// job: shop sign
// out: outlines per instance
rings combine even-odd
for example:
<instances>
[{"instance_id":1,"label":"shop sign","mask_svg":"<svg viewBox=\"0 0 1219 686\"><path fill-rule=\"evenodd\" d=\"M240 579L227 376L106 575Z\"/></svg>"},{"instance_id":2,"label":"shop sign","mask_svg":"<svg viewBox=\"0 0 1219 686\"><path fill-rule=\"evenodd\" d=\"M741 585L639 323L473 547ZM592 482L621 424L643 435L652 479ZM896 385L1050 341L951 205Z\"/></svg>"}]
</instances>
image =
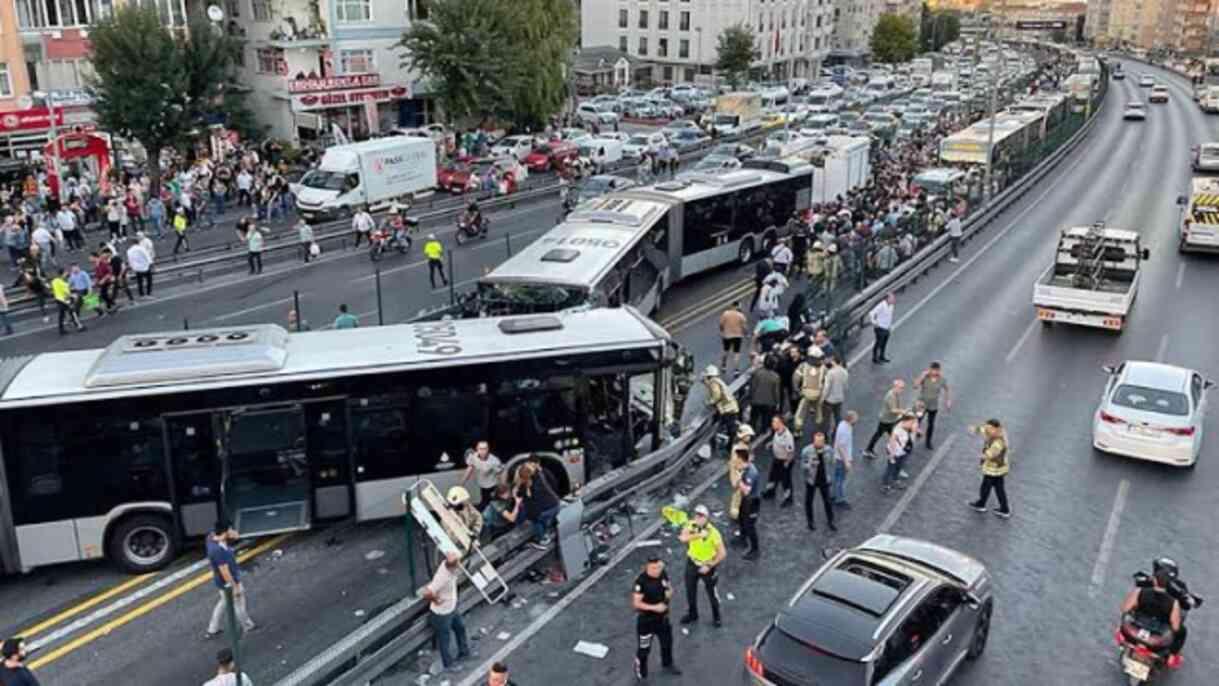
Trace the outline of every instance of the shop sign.
<instances>
[{"instance_id":1,"label":"shop sign","mask_svg":"<svg viewBox=\"0 0 1219 686\"><path fill-rule=\"evenodd\" d=\"M312 111L343 107L362 105L366 103L373 103L377 104L410 97L410 90L406 85L394 84L379 88L371 88L313 93L292 96L292 110L296 112Z\"/></svg>"},{"instance_id":2,"label":"shop sign","mask_svg":"<svg viewBox=\"0 0 1219 686\"><path fill-rule=\"evenodd\" d=\"M38 107L0 113L0 132L7 132L48 129L51 125L51 111L44 107ZM55 108L55 126L64 126L65 120L63 108Z\"/></svg>"},{"instance_id":3,"label":"shop sign","mask_svg":"<svg viewBox=\"0 0 1219 686\"><path fill-rule=\"evenodd\" d=\"M324 78L306 78L289 80L288 91L292 94L311 93L362 88L375 88L381 85L379 74L359 74L339 76Z\"/></svg>"}]
</instances>

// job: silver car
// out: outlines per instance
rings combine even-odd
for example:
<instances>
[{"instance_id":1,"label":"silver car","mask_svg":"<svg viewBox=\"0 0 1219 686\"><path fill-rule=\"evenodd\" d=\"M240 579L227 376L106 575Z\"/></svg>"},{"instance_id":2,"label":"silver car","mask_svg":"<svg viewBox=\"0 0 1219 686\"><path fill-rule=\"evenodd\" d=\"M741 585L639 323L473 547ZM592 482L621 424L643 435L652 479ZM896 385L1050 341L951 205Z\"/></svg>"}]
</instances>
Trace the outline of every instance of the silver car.
<instances>
[{"instance_id":1,"label":"silver car","mask_svg":"<svg viewBox=\"0 0 1219 686\"><path fill-rule=\"evenodd\" d=\"M981 656L987 643L994 603L991 578L985 567L975 558L933 543L894 535L876 535L859 547L835 553L799 590L745 652L744 683L754 686L906 686L914 684L944 684L964 661Z\"/></svg>"}]
</instances>

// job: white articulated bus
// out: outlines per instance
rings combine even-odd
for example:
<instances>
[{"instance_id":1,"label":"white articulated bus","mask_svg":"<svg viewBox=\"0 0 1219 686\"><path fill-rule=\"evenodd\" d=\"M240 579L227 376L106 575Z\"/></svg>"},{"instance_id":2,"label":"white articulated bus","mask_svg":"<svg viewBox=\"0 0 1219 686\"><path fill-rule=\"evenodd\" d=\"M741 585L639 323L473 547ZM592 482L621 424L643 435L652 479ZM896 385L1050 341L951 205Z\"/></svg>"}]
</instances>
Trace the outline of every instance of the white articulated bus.
<instances>
[{"instance_id":1,"label":"white articulated bus","mask_svg":"<svg viewBox=\"0 0 1219 686\"><path fill-rule=\"evenodd\" d=\"M664 289L686 277L733 262L748 263L773 246L793 212L801 212L810 206L813 166L797 162L781 169L747 167L713 174L688 173L655 185L613 193L581 205L560 224L480 279L474 305L479 315L507 315L557 311L585 307L631 305L647 313L658 309Z\"/></svg>"},{"instance_id":2,"label":"white articulated bus","mask_svg":"<svg viewBox=\"0 0 1219 686\"><path fill-rule=\"evenodd\" d=\"M512 468L534 454L564 494L604 471L659 446L661 417L670 416L667 368L675 350L667 333L631 307L543 316L475 319L292 334L275 325L123 336L106 348L0 359L0 567L10 573L50 564L107 557L132 572L148 572L171 563L182 540L205 534L220 518L232 521L244 536L308 529L319 523L403 516L402 492L423 477L444 490L460 481L466 452L482 439Z\"/></svg>"}]
</instances>

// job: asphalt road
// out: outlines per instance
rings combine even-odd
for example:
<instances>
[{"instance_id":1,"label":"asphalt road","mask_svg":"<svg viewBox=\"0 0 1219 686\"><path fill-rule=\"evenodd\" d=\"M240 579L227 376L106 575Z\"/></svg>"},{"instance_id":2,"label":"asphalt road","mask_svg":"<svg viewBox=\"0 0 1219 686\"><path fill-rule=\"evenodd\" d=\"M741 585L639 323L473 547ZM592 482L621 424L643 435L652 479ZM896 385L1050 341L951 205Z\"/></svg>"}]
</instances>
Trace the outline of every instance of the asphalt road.
<instances>
[{"instance_id":1,"label":"asphalt road","mask_svg":"<svg viewBox=\"0 0 1219 686\"><path fill-rule=\"evenodd\" d=\"M957 404L937 429L940 458L919 449L911 464L912 478L932 468L891 527L895 533L924 537L973 553L989 565L998 585L996 618L990 649L955 684L1117 683L1111 626L1131 572L1163 553L1177 558L1196 592L1210 597L1206 577L1217 565L1206 532L1216 501L1211 449L1191 473L1093 454L1088 423L1103 380L1098 366L1107 360L1160 358L1215 374L1208 344L1219 324L1203 316L1216 285L1214 260L1175 253L1175 196L1187 187L1189 146L1214 135L1214 124L1197 111L1183 82L1167 77L1173 85L1173 103L1153 107L1146 123L1120 121L1120 105L1138 89L1130 79L1116 86L1092 136L1080 150L966 248L961 265L946 265L901 295L889 367L853 366L849 403L862 412L856 443L870 435L882 390L895 375L909 378L933 358L943 361ZM247 665L258 683L270 683L410 589L403 572L401 524L388 522L305 534L270 546L249 572L252 614L264 627L247 641ZM764 559L753 565L730 557L723 574L727 625L719 631L703 625L676 641L685 676L670 683L733 683L740 673L742 649L820 561L819 548L854 544L874 533L899 502L878 492L880 465L861 461L850 488L856 508L840 516L838 535L808 534L796 510L763 510ZM313 327L326 326L341 301L375 323L375 281L365 252L328 254L323 265L196 287L176 286L177 295L138 305L79 334L60 338L50 330L3 341L5 353L105 345L118 333L201 326L283 321L295 290ZM192 683L205 679L216 644L198 640L214 595L205 582L118 624L159 595L152 594L88 626L96 635L38 668L44 683L105 683L138 675L139 683ZM1099 220L1142 231L1152 251L1133 320L1123 336L1060 327L1043 331L1032 319L1031 286L1052 255L1057 228ZM517 683L630 684L634 623L625 601L640 555L635 553L507 656ZM1015 452L1009 490L1017 516L1006 522L970 511L963 503L975 493L977 444L962 427L992 415L1007 421ZM99 566L72 566L4 583L0 601L23 616L32 608L65 607L121 580ZM497 214L491 239L455 250L458 281L469 281L506 254L505 232L524 241L552 225L558 209L552 202ZM388 322L448 300L448 291L431 289L417 255L382 262L382 296ZM1219 659L1203 650L1219 632L1207 606L1193 616L1186 664L1175 683L1206 683ZM703 365L717 358L714 312L684 320L674 331ZM737 280L739 273L722 272L681 286L667 301L661 322ZM606 643L611 653L602 663L570 652L576 639ZM518 613L516 635L553 600L540 593L530 613ZM1105 530L1115 528L1117 546L1101 554ZM723 510L723 483L705 498ZM483 658L495 653L495 637L483 639ZM472 619L490 624L498 607ZM682 553L669 545L675 563Z\"/></svg>"},{"instance_id":2,"label":"asphalt road","mask_svg":"<svg viewBox=\"0 0 1219 686\"><path fill-rule=\"evenodd\" d=\"M1172 85L1172 103L1153 106L1147 122L1122 122L1121 105L1130 98L1147 99L1130 78L1115 85L1093 135L1073 156L969 246L960 265L946 265L899 298L890 365L877 368L865 359L853 368L848 402L864 415L856 431L857 446L871 434L882 390L895 376L909 379L933 359L943 362L956 405L940 419L935 456L920 446L912 460L912 495L907 499L879 493L882 465L861 460L848 489L856 507L839 518L840 533L807 532L800 511L764 507L761 521L763 560L753 564L729 556L719 588L726 606L726 626L718 630L704 623L676 639L676 654L685 674L680 678L653 675L653 683L737 683L742 675L742 651L821 561L820 549L858 544L882 527L894 533L924 538L968 552L987 564L995 578L996 613L988 651L981 660L964 668L953 684L1123 684L1112 640L1118 605L1130 587L1130 574L1161 554L1176 558L1195 593L1213 597L1213 575L1219 566L1210 528L1216 505L1216 450L1208 444L1195 470L1177 470L1094 453L1090 445L1090 421L1104 378L1099 365L1125 359L1163 360L1217 374L1212 344L1219 322L1205 314L1219 284L1219 266L1213 258L1179 256L1175 249L1176 196L1188 187L1190 145L1215 137L1215 121L1199 113L1183 80L1159 72ZM1033 282L1051 260L1058 228L1101 220L1140 232L1151 251L1132 322L1122 336L1073 328L1043 329L1034 319L1030 300ZM506 657L518 683L632 684L633 626L628 590L645 554L636 552L553 619L540 626ZM977 495L979 441L963 429L992 415L1006 422L1015 453L1008 488L1015 515L1009 522L973 511L964 504ZM1191 616L1185 666L1164 683L1212 684L1219 659L1209 648L1219 637L1219 622L1206 606ZM713 323L706 322L683 333L700 344L701 361L715 355ZM571 652L577 639L603 643L611 650L603 662ZM664 539L676 580L683 568L681 547ZM725 486L704 497L715 511L724 509ZM679 579L675 613L685 612L684 585Z\"/></svg>"}]
</instances>

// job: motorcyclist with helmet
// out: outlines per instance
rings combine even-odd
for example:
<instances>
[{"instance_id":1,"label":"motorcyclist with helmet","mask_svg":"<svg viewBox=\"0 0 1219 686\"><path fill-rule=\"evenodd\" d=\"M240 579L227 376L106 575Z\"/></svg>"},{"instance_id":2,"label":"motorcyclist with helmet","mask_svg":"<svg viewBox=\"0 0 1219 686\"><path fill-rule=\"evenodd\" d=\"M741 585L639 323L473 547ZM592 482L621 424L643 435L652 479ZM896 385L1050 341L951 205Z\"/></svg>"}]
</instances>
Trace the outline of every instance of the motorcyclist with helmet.
<instances>
[{"instance_id":1,"label":"motorcyclist with helmet","mask_svg":"<svg viewBox=\"0 0 1219 686\"><path fill-rule=\"evenodd\" d=\"M472 235L475 233L485 237L487 232L487 225L479 207L477 201L472 201L463 215L460 222L462 228Z\"/></svg>"},{"instance_id":2,"label":"motorcyclist with helmet","mask_svg":"<svg viewBox=\"0 0 1219 686\"><path fill-rule=\"evenodd\" d=\"M1170 627L1173 632L1173 641L1169 648L1170 655L1178 657L1185 643L1187 631L1184 622L1184 615L1178 593L1188 594L1178 580L1179 571L1175 562L1166 556L1153 561L1152 585L1133 589L1126 597L1121 607L1122 614L1131 613L1139 618L1159 621L1160 625Z\"/></svg>"}]
</instances>

